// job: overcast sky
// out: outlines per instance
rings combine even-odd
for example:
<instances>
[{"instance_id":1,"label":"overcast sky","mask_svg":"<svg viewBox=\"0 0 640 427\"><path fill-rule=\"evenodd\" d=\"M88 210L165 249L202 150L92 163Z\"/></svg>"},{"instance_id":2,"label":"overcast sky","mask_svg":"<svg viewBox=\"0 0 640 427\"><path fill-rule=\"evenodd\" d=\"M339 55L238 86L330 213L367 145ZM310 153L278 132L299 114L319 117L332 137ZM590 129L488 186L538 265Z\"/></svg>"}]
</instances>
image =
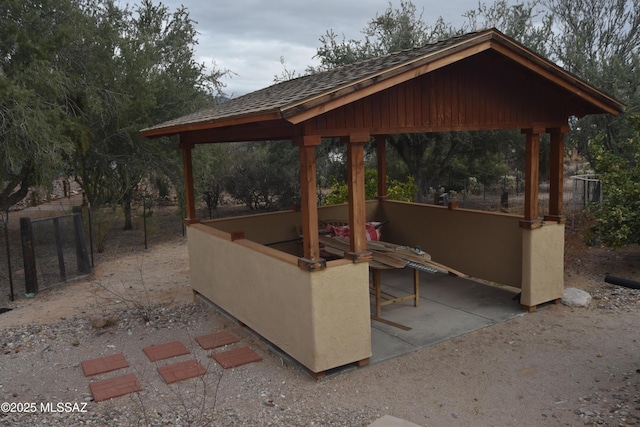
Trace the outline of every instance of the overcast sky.
<instances>
[{"instance_id":1,"label":"overcast sky","mask_svg":"<svg viewBox=\"0 0 640 427\"><path fill-rule=\"evenodd\" d=\"M237 75L224 79L226 95L235 97L274 84L274 76L282 74L283 69L279 59L283 56L287 70L302 73L308 65L318 65L313 57L320 46L319 38L331 29L338 35L344 34L347 39L362 39L361 31L376 14L381 14L388 8L390 1L385 0L216 0L161 0L172 12L182 4L189 10L191 18L196 22L199 43L196 47L196 59L210 66L214 61L217 68L230 70ZM423 20L431 26L440 15L448 22L459 24L463 21L461 16L464 12L477 6L477 0L412 0L418 10L424 10ZM393 0L393 8L399 8L400 0Z\"/></svg>"}]
</instances>

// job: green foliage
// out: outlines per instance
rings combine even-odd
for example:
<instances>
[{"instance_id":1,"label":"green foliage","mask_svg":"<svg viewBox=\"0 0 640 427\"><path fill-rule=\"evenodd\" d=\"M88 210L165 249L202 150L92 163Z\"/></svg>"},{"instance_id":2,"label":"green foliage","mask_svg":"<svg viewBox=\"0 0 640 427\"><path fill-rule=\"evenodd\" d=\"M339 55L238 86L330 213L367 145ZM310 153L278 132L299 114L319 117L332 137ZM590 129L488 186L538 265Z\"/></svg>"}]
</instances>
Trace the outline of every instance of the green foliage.
<instances>
[{"instance_id":1,"label":"green foliage","mask_svg":"<svg viewBox=\"0 0 640 427\"><path fill-rule=\"evenodd\" d=\"M139 130L153 124L179 116L214 103L213 93L221 88L218 79L223 73L218 71L207 74L203 64L196 63L193 56L196 32L188 13L184 6L172 12L164 5L145 0L131 10L128 6L121 8L110 2L86 5L86 13L92 18L90 30L96 34L81 60L87 70L77 74L79 124L91 130L81 144L77 143L74 164L78 178L91 202L97 206L106 203L122 205L125 216L125 229L131 229L131 203L137 191L151 191L140 187L144 179L151 176L167 177L177 188L181 187L180 155L166 139L149 139L141 137ZM98 68L90 63L100 63Z\"/></svg>"},{"instance_id":2,"label":"green foliage","mask_svg":"<svg viewBox=\"0 0 640 427\"><path fill-rule=\"evenodd\" d=\"M316 56L321 62L320 70L328 69L392 52L415 47L471 31L494 26L517 40L527 44L537 51L544 52L551 33L550 21L545 17L538 24L539 12L534 2L512 5L502 0L489 7L481 3L477 9L466 12L467 23L460 28L455 28L439 19L432 25L426 24L421 13L411 1L401 1L399 7L395 8L390 4L387 10L369 21L368 25L362 30L363 40L339 41L336 35L330 30L320 39L322 46L318 48ZM406 167L406 174L414 177L417 188L416 201L423 202L430 187L451 187L462 189L467 176L477 176L484 183L490 183L506 173L509 165L513 161L511 153L518 152L518 145L522 145L521 139L513 138L513 131L500 132L459 132L392 135L387 141Z\"/></svg>"},{"instance_id":3,"label":"green foliage","mask_svg":"<svg viewBox=\"0 0 640 427\"><path fill-rule=\"evenodd\" d=\"M196 147L193 153L193 166L194 188L197 197L204 201L208 210L209 218L213 218L213 213L223 201L223 197L225 188L225 182L231 170L230 160L231 152L231 144L207 144Z\"/></svg>"},{"instance_id":4,"label":"green foliage","mask_svg":"<svg viewBox=\"0 0 640 427\"><path fill-rule=\"evenodd\" d=\"M418 190L413 177L409 176L407 181L392 180L388 183L387 190L387 195L390 199L404 201L413 201ZM331 181L330 193L323 198L322 205L330 205L348 202L348 186L346 182L338 180L332 176ZM377 195L377 189L378 177L376 169L365 169L365 199L368 200L374 199Z\"/></svg>"},{"instance_id":5,"label":"green foliage","mask_svg":"<svg viewBox=\"0 0 640 427\"><path fill-rule=\"evenodd\" d=\"M193 46L197 43L195 25L184 6L172 12L164 5L145 0L132 7L110 0L7 0L0 3L0 163L0 209L4 210L23 199L30 187L49 184L61 172L75 173L93 206L121 204L125 213L125 228L131 227L131 202L143 183L171 181L176 188L180 188L181 172L179 153L166 140L152 140L140 137L140 129L214 103L214 95L221 90L220 78L227 71L209 70L194 60Z\"/></svg>"},{"instance_id":6,"label":"green foliage","mask_svg":"<svg viewBox=\"0 0 640 427\"><path fill-rule=\"evenodd\" d=\"M241 143L236 145L232 152L230 162L231 167L225 180L225 187L231 196L241 201L249 208L260 211L271 211L283 209L290 209L294 204L299 203L300 184L298 174L297 148L293 147L289 141L281 141L268 143Z\"/></svg>"},{"instance_id":7,"label":"green foliage","mask_svg":"<svg viewBox=\"0 0 640 427\"><path fill-rule=\"evenodd\" d=\"M461 32L473 31L486 28L496 28L509 37L514 39L534 51L544 56L548 54L552 32L553 18L548 14L544 13L538 0L513 4L506 0L497 0L492 4L478 3L477 8L468 11L462 16L467 18L467 23L461 27Z\"/></svg>"},{"instance_id":8,"label":"green foliage","mask_svg":"<svg viewBox=\"0 0 640 427\"><path fill-rule=\"evenodd\" d=\"M390 199L408 202L414 202L415 196L419 189L415 184L415 179L411 176L409 176L406 181L403 182L398 180L391 180L388 186L387 191L387 195Z\"/></svg>"},{"instance_id":9,"label":"green foliage","mask_svg":"<svg viewBox=\"0 0 640 427\"><path fill-rule=\"evenodd\" d=\"M550 54L551 59L596 87L626 104L628 112L637 113L640 108L640 9L636 0L543 0L549 14L553 20L554 36ZM616 116L606 115L592 115L571 121L572 131L567 139L567 147L574 148L590 160L589 142L599 135L603 138L602 142L608 149L615 150L615 146L633 137L633 129L625 115Z\"/></svg>"},{"instance_id":10,"label":"green foliage","mask_svg":"<svg viewBox=\"0 0 640 427\"><path fill-rule=\"evenodd\" d=\"M69 115L67 99L72 81L68 76L69 58L75 55L81 47L72 43L76 25L82 25L84 19L71 1L38 0L26 3L21 0L5 0L0 5L0 210L4 211L25 197L30 187L44 186L48 188L55 177L64 170L64 161L73 148L72 141L75 131L73 120Z\"/></svg>"},{"instance_id":11,"label":"green foliage","mask_svg":"<svg viewBox=\"0 0 640 427\"><path fill-rule=\"evenodd\" d=\"M598 204L591 205L590 209L596 221L591 230L604 245L618 247L633 243L640 243L640 115L632 119L635 123L636 132L634 137L618 144L615 152L608 150L602 136L592 140L589 146L594 167L602 184L603 200Z\"/></svg>"}]
</instances>

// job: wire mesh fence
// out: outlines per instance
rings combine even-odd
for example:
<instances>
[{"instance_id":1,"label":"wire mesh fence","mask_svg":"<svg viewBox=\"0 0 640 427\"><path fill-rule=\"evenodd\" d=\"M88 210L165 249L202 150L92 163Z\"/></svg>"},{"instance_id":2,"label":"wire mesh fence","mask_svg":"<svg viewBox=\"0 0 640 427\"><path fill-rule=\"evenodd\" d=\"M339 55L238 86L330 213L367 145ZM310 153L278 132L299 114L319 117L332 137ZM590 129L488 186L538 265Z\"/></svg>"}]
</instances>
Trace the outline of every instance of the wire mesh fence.
<instances>
[{"instance_id":1,"label":"wire mesh fence","mask_svg":"<svg viewBox=\"0 0 640 427\"><path fill-rule=\"evenodd\" d=\"M73 207L80 209L82 198L78 197L74 200L65 200L64 205L58 200L52 204L1 214L0 229L0 308L13 299L20 299L33 293L29 283L37 282L38 291L69 282L86 274L81 262L87 262L93 267L95 254L97 264L112 257L136 253L152 245L163 243L179 236L184 237L183 223L176 206L158 204L151 208L149 203L134 206L133 230L124 230L121 210L110 207L94 209L82 205L82 220L71 212ZM21 228L21 218L29 218L33 262L27 265L35 265L32 271L25 266L25 253ZM79 247L76 236L80 236L80 228L84 231L83 235L85 248ZM86 249L89 261L83 261L84 255L79 258L80 253L84 254Z\"/></svg>"},{"instance_id":2,"label":"wire mesh fence","mask_svg":"<svg viewBox=\"0 0 640 427\"><path fill-rule=\"evenodd\" d=\"M65 215L35 220L21 219L21 242L23 246L23 257L25 257L24 251L27 246L27 239L31 237L32 241L37 282L36 291L83 276L91 272L88 252L83 230L81 209L74 209L74 213ZM31 222L31 236L26 236L26 222ZM29 266L25 262L25 274Z\"/></svg>"},{"instance_id":3,"label":"wire mesh fence","mask_svg":"<svg viewBox=\"0 0 640 427\"><path fill-rule=\"evenodd\" d=\"M9 221L8 214L3 215L0 257L0 279L4 285L2 291L2 298L12 300L22 293L30 295L47 288L88 274L91 270L83 229L81 213L79 209L74 213L32 220L26 216L19 217L18 228L14 225L16 221Z\"/></svg>"},{"instance_id":4,"label":"wire mesh fence","mask_svg":"<svg viewBox=\"0 0 640 427\"><path fill-rule=\"evenodd\" d=\"M509 213L517 215L523 215L525 198L523 186L517 183L507 184L501 183L493 186L469 188L465 191L447 193L445 198L440 192L430 192L427 198L435 204L442 204L446 205L446 201L456 201L460 208ZM595 174L586 174L584 175L574 175L566 177L563 184L563 212L567 214L581 211L590 204L599 203L602 199L602 189L600 181ZM543 181L538 185L538 209L540 217L548 213L550 183Z\"/></svg>"}]
</instances>

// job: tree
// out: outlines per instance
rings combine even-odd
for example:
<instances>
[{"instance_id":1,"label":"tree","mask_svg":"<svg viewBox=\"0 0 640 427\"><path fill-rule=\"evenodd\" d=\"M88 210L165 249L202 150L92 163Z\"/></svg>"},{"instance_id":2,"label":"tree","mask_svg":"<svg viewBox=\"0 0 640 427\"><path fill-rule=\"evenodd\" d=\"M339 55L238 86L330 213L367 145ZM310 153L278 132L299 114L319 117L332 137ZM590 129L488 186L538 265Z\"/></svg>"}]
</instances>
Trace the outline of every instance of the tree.
<instances>
[{"instance_id":1,"label":"tree","mask_svg":"<svg viewBox=\"0 0 640 427\"><path fill-rule=\"evenodd\" d=\"M552 59L596 87L626 103L629 111L637 112L640 107L640 9L636 0L543 0L553 20L554 32L551 47ZM589 141L600 135L605 148L616 152L618 143L625 144L633 134L633 128L629 125L630 121L623 115L616 117L608 115L592 115L572 122L572 131L569 135L568 144L576 148L583 155L592 161L591 152L588 148Z\"/></svg>"},{"instance_id":2,"label":"tree","mask_svg":"<svg viewBox=\"0 0 640 427\"><path fill-rule=\"evenodd\" d=\"M608 150L603 134L591 141L589 145L593 165L599 172L598 176L602 184L603 200L598 204L591 205L590 209L597 222L590 230L604 245L618 247L633 243L640 244L640 115L630 119L632 125L635 129L635 135L631 138L618 143L616 151Z\"/></svg>"},{"instance_id":3,"label":"tree","mask_svg":"<svg viewBox=\"0 0 640 427\"><path fill-rule=\"evenodd\" d=\"M384 13L373 18L362 32L365 39L339 42L335 33L330 30L320 39L322 44L315 55L322 61L319 70L328 69L401 50L420 46L480 28L495 26L507 34L542 51L550 34L550 21L544 18L541 25L533 25L539 14L535 3L508 5L506 1L499 1L490 7L480 4L477 9L466 13L467 23L458 29L446 23L440 18L432 25L427 25L411 1L401 1L399 8L395 9L390 5ZM510 137L508 132L503 135L501 145L488 144L484 146L497 151L485 150L481 151L473 149L485 134L495 139L493 132L457 133L434 133L393 135L388 141L407 167L408 175L413 176L419 189L415 201L423 202L430 187L440 187L447 181L450 186L456 163L469 165L481 158L485 161L480 163L501 162L487 174L485 167L483 176L487 181L495 179L495 173L505 169L507 156L494 155L498 153L507 153L515 150L516 140Z\"/></svg>"},{"instance_id":4,"label":"tree","mask_svg":"<svg viewBox=\"0 0 640 427\"><path fill-rule=\"evenodd\" d=\"M291 145L290 141L275 141L267 143L262 142L240 143L233 149L230 162L232 166L225 183L225 187L231 196L241 201L251 209L261 211L271 211L283 209L291 209L294 204L299 203L300 185L298 174L298 150Z\"/></svg>"},{"instance_id":5,"label":"tree","mask_svg":"<svg viewBox=\"0 0 640 427\"><path fill-rule=\"evenodd\" d=\"M140 182L151 175L166 176L177 182L182 176L173 172L179 169L179 155L165 139L153 140L140 137L139 130L161 121L173 118L214 103L214 94L222 89L219 79L225 72L216 70L208 74L203 64L196 63L193 57L193 46L196 42L196 31L186 9L182 7L171 13L166 6L144 0L134 10L118 8L113 1L90 5L88 13L93 17L97 38L91 46L85 61L87 72L79 75L84 91L80 96L93 97L94 102L78 105L82 122L90 131L86 140L77 145L75 164L79 179L91 202L99 205L104 203L121 204L125 217L125 229L132 229L131 205ZM92 60L101 63L100 67L87 66Z\"/></svg>"},{"instance_id":6,"label":"tree","mask_svg":"<svg viewBox=\"0 0 640 427\"><path fill-rule=\"evenodd\" d=\"M468 20L461 28L460 32L467 32L485 28L496 28L509 37L519 42L528 48L543 56L548 56L553 32L553 18L544 12L538 0L534 0L531 2L510 4L507 0L497 0L490 7L483 3L479 3L477 9L471 9L462 15Z\"/></svg>"},{"instance_id":7,"label":"tree","mask_svg":"<svg viewBox=\"0 0 640 427\"><path fill-rule=\"evenodd\" d=\"M75 2L70 0L36 0L25 2L21 0L7 0L0 3L0 210L5 211L23 199L31 188L40 186L51 187L52 180L65 170L65 160L73 148L72 140L77 136L77 129L68 114L67 100L71 83L68 76L68 58L76 56L81 48L74 41L76 28L84 26L85 20Z\"/></svg>"},{"instance_id":8,"label":"tree","mask_svg":"<svg viewBox=\"0 0 640 427\"><path fill-rule=\"evenodd\" d=\"M210 220L213 216L213 212L223 200L223 194L225 190L225 183L231 171L231 144L204 144L196 147L198 154L193 156L194 189L196 193L196 198L202 199L207 206Z\"/></svg>"}]
</instances>

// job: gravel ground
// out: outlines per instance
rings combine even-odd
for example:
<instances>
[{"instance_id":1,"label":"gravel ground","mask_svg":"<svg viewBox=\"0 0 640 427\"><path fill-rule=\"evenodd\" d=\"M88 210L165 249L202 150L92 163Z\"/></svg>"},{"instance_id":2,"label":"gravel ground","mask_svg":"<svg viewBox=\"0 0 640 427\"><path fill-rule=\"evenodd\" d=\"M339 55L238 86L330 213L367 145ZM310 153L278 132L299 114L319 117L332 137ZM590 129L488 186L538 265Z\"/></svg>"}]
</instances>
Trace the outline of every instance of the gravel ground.
<instances>
[{"instance_id":1,"label":"gravel ground","mask_svg":"<svg viewBox=\"0 0 640 427\"><path fill-rule=\"evenodd\" d=\"M11 312L0 315L0 401L37 405L35 413L0 412L0 426L79 426L366 426L386 413L424 426L510 426L533 425L568 426L636 426L640 421L639 291L603 284L601 270L578 268L567 273L566 284L588 290L594 298L589 308L574 308L552 304L536 312L381 363L357 369L347 369L318 382L231 321L201 305L191 302L184 241L161 244L134 259L114 258L103 263L93 279L48 291L34 299L17 301ZM134 372L144 388L141 392L103 402L94 402L79 363L86 359L122 352L131 366L122 372ZM198 361L207 368L207 375L166 386L155 369L163 363L150 363L141 349L149 345L176 340L184 342ZM228 328L262 357L263 361L224 371L194 340L195 336ZM70 402L86 412L41 412L40 404ZM637 268L637 254L609 255L620 258L633 269ZM107 327L94 328L91 318L97 316L112 320Z\"/></svg>"}]
</instances>

